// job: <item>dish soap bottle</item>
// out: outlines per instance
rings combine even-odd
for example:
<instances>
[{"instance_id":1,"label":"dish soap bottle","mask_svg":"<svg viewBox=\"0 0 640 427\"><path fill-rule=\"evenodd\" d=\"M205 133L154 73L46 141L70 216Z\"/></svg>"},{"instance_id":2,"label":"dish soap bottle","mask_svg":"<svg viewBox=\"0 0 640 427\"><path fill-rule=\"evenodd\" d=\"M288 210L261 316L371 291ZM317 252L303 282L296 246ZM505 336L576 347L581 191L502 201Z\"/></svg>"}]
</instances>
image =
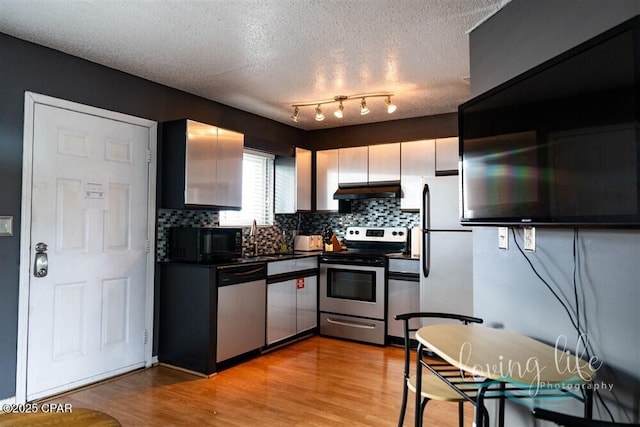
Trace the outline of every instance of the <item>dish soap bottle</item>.
<instances>
[{"instance_id":1,"label":"dish soap bottle","mask_svg":"<svg viewBox=\"0 0 640 427\"><path fill-rule=\"evenodd\" d=\"M280 247L280 253L282 254L286 254L288 251L287 246L287 242L286 233L283 229L282 233L282 237Z\"/></svg>"}]
</instances>

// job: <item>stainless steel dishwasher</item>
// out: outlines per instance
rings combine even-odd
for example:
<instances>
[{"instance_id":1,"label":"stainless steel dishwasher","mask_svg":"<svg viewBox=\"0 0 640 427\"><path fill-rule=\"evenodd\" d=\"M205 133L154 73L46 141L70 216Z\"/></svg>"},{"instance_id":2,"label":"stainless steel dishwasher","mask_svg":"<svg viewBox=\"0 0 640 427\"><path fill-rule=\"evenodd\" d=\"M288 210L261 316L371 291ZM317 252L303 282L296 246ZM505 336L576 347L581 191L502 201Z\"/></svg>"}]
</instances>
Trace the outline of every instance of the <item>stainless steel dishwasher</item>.
<instances>
[{"instance_id":1,"label":"stainless steel dishwasher","mask_svg":"<svg viewBox=\"0 0 640 427\"><path fill-rule=\"evenodd\" d=\"M259 349L265 346L266 292L266 263L252 263L248 264L237 264L217 267L218 308L217 313L217 343L216 362L221 362Z\"/></svg>"}]
</instances>

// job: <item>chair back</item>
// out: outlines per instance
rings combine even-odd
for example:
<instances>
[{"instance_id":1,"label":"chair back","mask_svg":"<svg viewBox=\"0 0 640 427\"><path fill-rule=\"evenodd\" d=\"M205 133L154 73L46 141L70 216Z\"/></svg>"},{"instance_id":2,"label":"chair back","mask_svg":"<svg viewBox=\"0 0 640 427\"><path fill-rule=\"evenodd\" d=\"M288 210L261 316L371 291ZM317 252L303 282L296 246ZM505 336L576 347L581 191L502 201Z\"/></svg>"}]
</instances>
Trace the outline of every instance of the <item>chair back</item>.
<instances>
[{"instance_id":1,"label":"chair back","mask_svg":"<svg viewBox=\"0 0 640 427\"><path fill-rule=\"evenodd\" d=\"M411 327L410 324L412 319L421 318L433 318L457 320L465 324L474 323L483 323L483 319L479 318L460 314L436 312L413 312L409 313L398 314L394 316L395 319L403 321L405 358L404 369L404 375L406 380L410 374L410 366L411 344L410 334L417 331L420 327Z\"/></svg>"},{"instance_id":2,"label":"chair back","mask_svg":"<svg viewBox=\"0 0 640 427\"><path fill-rule=\"evenodd\" d=\"M403 321L404 339L404 367L403 390L403 396L400 414L398 423L398 427L403 426L407 403L410 378L411 337L409 333L417 331L420 327L414 328L410 326L410 321L414 319L425 318L433 318L457 320L465 324L474 323L483 323L482 319L470 316L450 313L432 312L412 312L410 313L398 314L393 317L397 320ZM464 426L463 413L463 402L459 400L459 426ZM429 399L425 396L422 400L420 412L420 422L422 419L422 415Z\"/></svg>"}]
</instances>

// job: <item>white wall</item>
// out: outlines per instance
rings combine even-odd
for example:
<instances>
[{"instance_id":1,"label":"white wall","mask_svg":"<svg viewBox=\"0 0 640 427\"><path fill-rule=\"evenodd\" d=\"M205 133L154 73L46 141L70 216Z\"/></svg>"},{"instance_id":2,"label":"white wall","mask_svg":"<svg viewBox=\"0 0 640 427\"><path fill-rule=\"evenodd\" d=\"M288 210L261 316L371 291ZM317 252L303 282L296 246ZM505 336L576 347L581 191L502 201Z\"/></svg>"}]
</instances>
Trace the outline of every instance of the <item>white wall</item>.
<instances>
[{"instance_id":1,"label":"white wall","mask_svg":"<svg viewBox=\"0 0 640 427\"><path fill-rule=\"evenodd\" d=\"M573 268L577 268L577 285L581 314L585 314L589 342L593 345L594 355L605 363L597 379L613 385L613 390L600 393L618 421L638 422L640 413L640 230L626 230L580 229L577 234L577 258L573 256L574 230L537 227L537 252L526 254L540 274L574 311ZM471 81L473 94L477 95L590 38L640 13L640 0L605 1L601 0L515 0L470 34ZM499 250L497 227L475 227L474 234L474 312L490 325L523 333L551 343L560 335L565 335L575 342L577 335L563 307L535 274L516 246L511 235L509 250ZM516 405L508 405L508 425L521 426L536 425L528 411ZM562 411L579 413L582 407L574 404L557 409ZM598 403L596 417L608 419ZM522 246L522 229L516 229L516 238Z\"/></svg>"}]
</instances>

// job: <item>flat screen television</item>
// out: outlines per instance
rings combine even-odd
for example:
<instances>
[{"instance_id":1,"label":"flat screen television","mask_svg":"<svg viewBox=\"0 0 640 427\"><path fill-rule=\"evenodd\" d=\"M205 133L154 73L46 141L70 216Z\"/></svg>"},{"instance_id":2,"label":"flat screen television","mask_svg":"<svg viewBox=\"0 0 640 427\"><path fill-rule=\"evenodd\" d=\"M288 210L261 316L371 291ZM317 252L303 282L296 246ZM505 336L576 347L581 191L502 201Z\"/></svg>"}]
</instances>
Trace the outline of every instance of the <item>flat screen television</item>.
<instances>
[{"instance_id":1,"label":"flat screen television","mask_svg":"<svg viewBox=\"0 0 640 427\"><path fill-rule=\"evenodd\" d=\"M459 124L461 167L461 222L466 225L511 225L516 224L545 225L640 226L640 145L639 141L640 17L636 17L470 100L459 107Z\"/></svg>"}]
</instances>

